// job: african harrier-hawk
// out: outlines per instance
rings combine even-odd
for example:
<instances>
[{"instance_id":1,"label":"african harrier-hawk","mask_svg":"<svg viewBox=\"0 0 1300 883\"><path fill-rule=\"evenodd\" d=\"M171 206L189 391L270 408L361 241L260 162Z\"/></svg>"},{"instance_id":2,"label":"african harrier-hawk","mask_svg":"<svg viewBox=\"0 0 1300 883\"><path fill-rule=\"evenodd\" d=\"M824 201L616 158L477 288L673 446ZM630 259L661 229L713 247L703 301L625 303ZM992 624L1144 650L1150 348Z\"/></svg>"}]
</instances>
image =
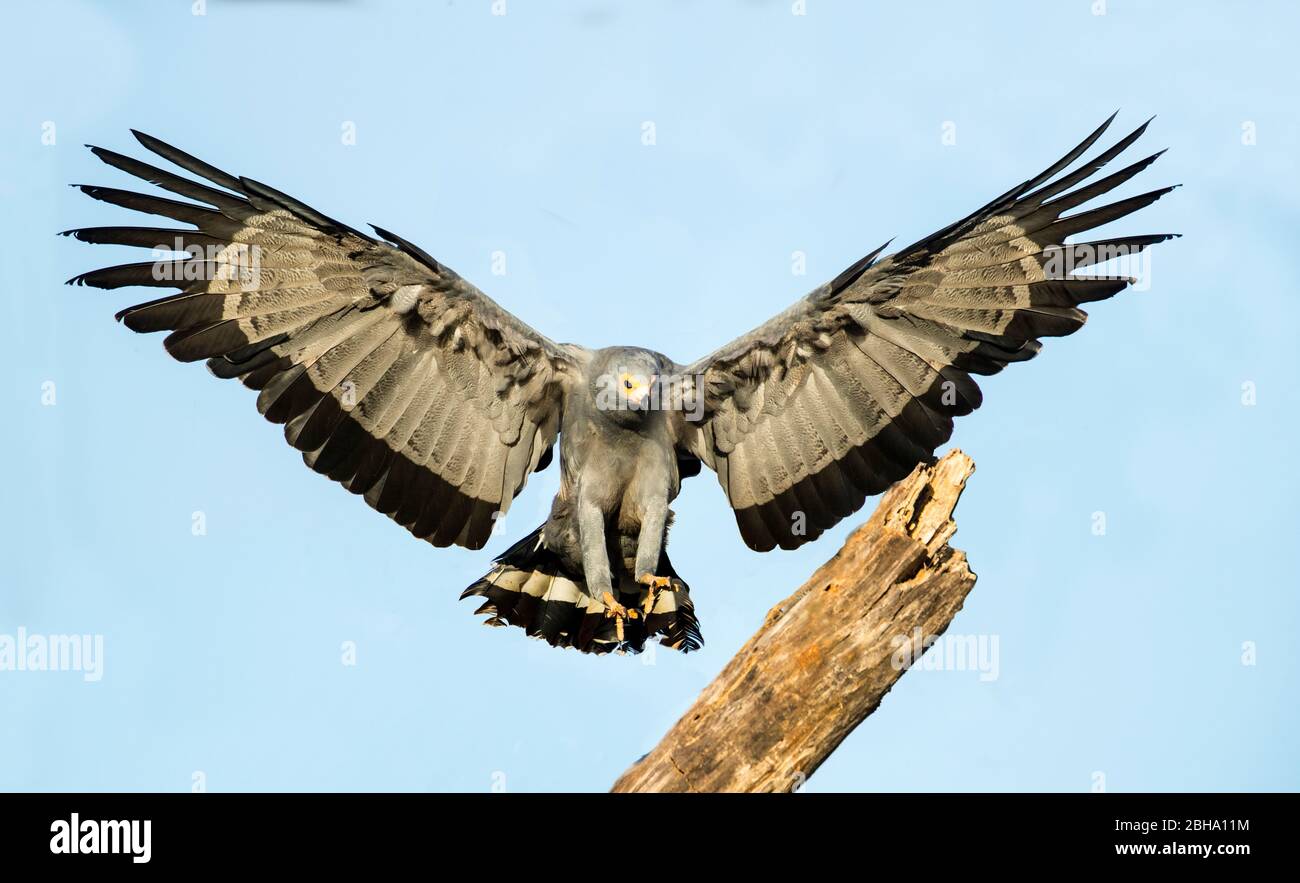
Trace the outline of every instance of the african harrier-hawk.
<instances>
[{"instance_id":1,"label":"african harrier-hawk","mask_svg":"<svg viewBox=\"0 0 1300 883\"><path fill-rule=\"evenodd\" d=\"M208 185L102 148L91 148L102 161L186 199L177 200L101 186L80 186L93 198L193 227L97 227L67 231L81 241L157 248L168 257L84 273L69 281L108 289L137 285L180 289L180 293L127 308L117 315L134 332L171 330L163 345L179 361L206 359L211 372L258 390L258 410L278 424L306 462L431 544L481 548L532 472L548 466L558 437L562 480L546 522L497 558L494 568L461 596L482 595L489 624L513 624L552 643L591 652L641 649L650 636L686 652L702 644L689 593L666 557L666 534L681 480L706 465L717 473L747 545L761 551L807 543L926 460L951 436L953 418L978 408L982 394L970 374L988 375L1037 354L1041 337L1071 334L1086 321L1079 304L1109 298L1133 280L1072 273L1167 239L1167 234L1131 236L1065 246L1064 239L1142 209L1173 188L1163 188L1072 215L1064 214L1128 181L1160 154L1079 187L1138 138L1145 125L1069 174L1061 174L1100 138L1113 116L1065 157L958 222L884 258L879 248L760 327L688 366L641 347L589 348L551 342L421 249L376 226L374 239L256 180L233 176L145 134L134 133L144 147Z\"/></svg>"}]
</instances>

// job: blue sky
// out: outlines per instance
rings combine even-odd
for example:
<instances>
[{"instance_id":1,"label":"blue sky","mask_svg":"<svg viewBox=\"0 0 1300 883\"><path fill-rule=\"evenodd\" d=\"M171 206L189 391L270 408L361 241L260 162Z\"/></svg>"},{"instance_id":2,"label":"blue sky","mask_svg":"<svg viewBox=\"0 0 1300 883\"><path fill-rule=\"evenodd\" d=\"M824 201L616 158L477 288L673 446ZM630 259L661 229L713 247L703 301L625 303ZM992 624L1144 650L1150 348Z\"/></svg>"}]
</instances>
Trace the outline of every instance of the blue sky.
<instances>
[{"instance_id":1,"label":"blue sky","mask_svg":"<svg viewBox=\"0 0 1300 883\"><path fill-rule=\"evenodd\" d=\"M128 186L81 147L84 141L139 154L128 127L155 134L223 168L265 181L354 226L373 221L416 242L553 338L592 345L641 344L687 362L762 321L891 236L917 240L1046 166L1120 106L1114 137L1159 114L1132 157L1171 148L1122 195L1177 182L1185 186L1114 230L1184 233L1152 254L1149 289L1095 305L1087 328L983 383L985 406L959 423L954 440L979 466L958 509L956 540L980 578L951 632L998 639L998 677L966 671L911 671L806 786L806 790L1243 790L1300 788L1300 602L1289 552L1299 528L1297 472L1285 445L1297 436L1295 235L1300 189L1293 4L1095 3L863 4L808 0L802 16L787 2L616 4L508 1L503 16L486 0L440 4L207 2L203 16L187 4L29 3L11 11L0 141L6 366L0 632L103 635L103 674L0 671L0 789L208 790L602 790L656 741L780 600L835 551L866 511L792 554L746 550L713 476L689 480L677 502L672 561L691 584L707 643L698 655L592 659L482 626L457 596L503 547L541 522L558 474L537 475L486 552L432 549L309 470L255 410L250 392L165 357L158 336L132 336L111 314L154 293L63 287L62 280L127 252L53 236L68 227L148 221L68 189L74 181ZM806 276L791 272L794 251L806 253Z\"/></svg>"}]
</instances>

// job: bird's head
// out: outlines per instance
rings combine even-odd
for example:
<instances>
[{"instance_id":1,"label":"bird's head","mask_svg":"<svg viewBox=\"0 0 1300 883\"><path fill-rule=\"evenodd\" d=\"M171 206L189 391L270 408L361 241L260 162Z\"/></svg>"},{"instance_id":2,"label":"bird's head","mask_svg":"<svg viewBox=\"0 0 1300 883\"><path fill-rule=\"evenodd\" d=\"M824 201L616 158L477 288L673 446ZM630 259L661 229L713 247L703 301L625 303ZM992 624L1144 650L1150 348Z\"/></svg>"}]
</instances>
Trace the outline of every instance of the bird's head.
<instances>
[{"instance_id":1,"label":"bird's head","mask_svg":"<svg viewBox=\"0 0 1300 883\"><path fill-rule=\"evenodd\" d=\"M639 422L658 409L660 382L662 368L657 357L647 351L628 348L616 348L604 352L593 368L592 390L597 410L606 414L616 422L627 425Z\"/></svg>"}]
</instances>

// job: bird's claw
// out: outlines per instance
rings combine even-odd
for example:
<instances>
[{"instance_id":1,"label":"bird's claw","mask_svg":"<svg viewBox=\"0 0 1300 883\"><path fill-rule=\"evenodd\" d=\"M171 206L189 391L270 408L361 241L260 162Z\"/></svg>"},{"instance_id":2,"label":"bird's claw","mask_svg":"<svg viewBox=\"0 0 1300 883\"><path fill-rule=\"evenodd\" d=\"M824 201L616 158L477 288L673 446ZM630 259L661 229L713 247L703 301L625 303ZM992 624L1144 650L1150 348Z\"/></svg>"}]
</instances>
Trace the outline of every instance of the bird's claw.
<instances>
[{"instance_id":1,"label":"bird's claw","mask_svg":"<svg viewBox=\"0 0 1300 883\"><path fill-rule=\"evenodd\" d=\"M650 573L645 573L636 577L636 581L649 587L642 602L643 613L648 617L658 599L660 592L665 589L677 590L682 586L681 581L673 577L661 576Z\"/></svg>"},{"instance_id":2,"label":"bird's claw","mask_svg":"<svg viewBox=\"0 0 1300 883\"><path fill-rule=\"evenodd\" d=\"M606 591L602 597L602 601L605 606L605 618L614 618L617 638L621 644L625 639L624 621L628 619L636 619L641 613L636 609L629 609L617 601L610 592Z\"/></svg>"}]
</instances>

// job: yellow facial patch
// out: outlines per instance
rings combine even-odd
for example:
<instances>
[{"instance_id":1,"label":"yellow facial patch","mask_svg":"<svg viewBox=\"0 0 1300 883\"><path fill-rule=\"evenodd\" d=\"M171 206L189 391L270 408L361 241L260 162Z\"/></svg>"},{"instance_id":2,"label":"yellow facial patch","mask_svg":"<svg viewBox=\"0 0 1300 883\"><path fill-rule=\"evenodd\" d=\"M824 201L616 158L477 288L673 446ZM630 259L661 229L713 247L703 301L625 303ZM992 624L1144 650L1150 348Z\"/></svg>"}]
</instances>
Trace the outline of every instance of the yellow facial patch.
<instances>
[{"instance_id":1,"label":"yellow facial patch","mask_svg":"<svg viewBox=\"0 0 1300 883\"><path fill-rule=\"evenodd\" d=\"M619 389L629 401L638 402L645 398L649 391L650 384L646 377L639 375L634 375L624 372L619 375Z\"/></svg>"}]
</instances>

